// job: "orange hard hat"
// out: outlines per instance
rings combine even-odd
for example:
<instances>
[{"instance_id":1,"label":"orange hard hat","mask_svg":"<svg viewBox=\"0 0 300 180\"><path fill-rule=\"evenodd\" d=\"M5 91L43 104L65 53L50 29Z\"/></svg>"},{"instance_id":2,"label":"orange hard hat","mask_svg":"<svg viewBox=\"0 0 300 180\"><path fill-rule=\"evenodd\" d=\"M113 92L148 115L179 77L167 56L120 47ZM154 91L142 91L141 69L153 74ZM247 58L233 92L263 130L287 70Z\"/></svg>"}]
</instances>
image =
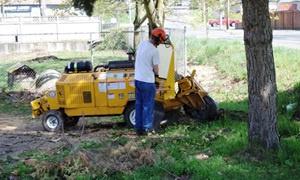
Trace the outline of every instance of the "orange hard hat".
<instances>
[{"instance_id":1,"label":"orange hard hat","mask_svg":"<svg viewBox=\"0 0 300 180\"><path fill-rule=\"evenodd\" d=\"M159 38L159 40L163 42L163 40L164 42L166 38L166 34L165 31L161 28L157 28L153 30L152 29L152 33L155 37Z\"/></svg>"}]
</instances>

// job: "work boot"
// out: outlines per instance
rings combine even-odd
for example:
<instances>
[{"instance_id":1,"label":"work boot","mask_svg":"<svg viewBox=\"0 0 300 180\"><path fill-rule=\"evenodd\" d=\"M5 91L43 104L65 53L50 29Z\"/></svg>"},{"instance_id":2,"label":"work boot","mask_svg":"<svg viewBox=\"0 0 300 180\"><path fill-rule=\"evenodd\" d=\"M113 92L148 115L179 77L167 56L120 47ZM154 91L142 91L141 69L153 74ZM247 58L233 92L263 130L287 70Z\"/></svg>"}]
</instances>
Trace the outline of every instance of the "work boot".
<instances>
[{"instance_id":1,"label":"work boot","mask_svg":"<svg viewBox=\"0 0 300 180\"><path fill-rule=\"evenodd\" d=\"M137 129L136 131L136 135L139 136L143 136L143 130L141 130Z\"/></svg>"},{"instance_id":2,"label":"work boot","mask_svg":"<svg viewBox=\"0 0 300 180\"><path fill-rule=\"evenodd\" d=\"M148 136L148 131L143 131L143 136Z\"/></svg>"}]
</instances>

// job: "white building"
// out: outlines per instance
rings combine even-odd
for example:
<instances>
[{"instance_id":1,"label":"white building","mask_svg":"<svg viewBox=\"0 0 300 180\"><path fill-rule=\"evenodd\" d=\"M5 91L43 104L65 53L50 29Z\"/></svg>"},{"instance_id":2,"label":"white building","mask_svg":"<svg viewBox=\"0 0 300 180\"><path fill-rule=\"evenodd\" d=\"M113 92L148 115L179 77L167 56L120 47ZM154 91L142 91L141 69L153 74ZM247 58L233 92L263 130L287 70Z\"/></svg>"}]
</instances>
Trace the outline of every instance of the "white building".
<instances>
[{"instance_id":1,"label":"white building","mask_svg":"<svg viewBox=\"0 0 300 180\"><path fill-rule=\"evenodd\" d=\"M40 16L40 6L38 1L36 0L25 0L27 1L21 0L11 0L5 4L1 4L0 3L1 7L0 17L25 17ZM65 11L56 9L62 4L64 4L62 0L44 0L46 8L45 9L46 16L53 16L57 12L63 13ZM71 11L76 13L79 15L84 15L86 14L82 11L78 11L80 10L75 11L72 7ZM4 16L3 13L3 6L4 8Z\"/></svg>"}]
</instances>

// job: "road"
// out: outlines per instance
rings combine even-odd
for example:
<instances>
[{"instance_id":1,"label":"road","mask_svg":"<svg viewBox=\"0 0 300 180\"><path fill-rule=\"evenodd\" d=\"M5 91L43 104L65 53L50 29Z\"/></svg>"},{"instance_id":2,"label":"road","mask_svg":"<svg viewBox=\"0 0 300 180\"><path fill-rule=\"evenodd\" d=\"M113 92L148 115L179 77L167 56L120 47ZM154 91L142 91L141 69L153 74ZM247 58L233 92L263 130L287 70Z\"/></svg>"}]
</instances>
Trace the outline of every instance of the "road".
<instances>
[{"instance_id":1,"label":"road","mask_svg":"<svg viewBox=\"0 0 300 180\"><path fill-rule=\"evenodd\" d=\"M178 15L173 15L168 17L165 22L165 28L170 28L183 29L185 25L187 29L187 36L194 36L202 38L206 38L206 29L203 25L196 28L193 27L187 23L186 23L191 17L188 11L181 10L177 10L175 14L177 14ZM282 46L290 48L300 49L300 30L273 30L273 46ZM238 40L243 41L244 33L245 32L241 29L236 29L231 27L230 30L220 29L218 28L220 27L209 27L209 38L225 39L230 40Z\"/></svg>"}]
</instances>

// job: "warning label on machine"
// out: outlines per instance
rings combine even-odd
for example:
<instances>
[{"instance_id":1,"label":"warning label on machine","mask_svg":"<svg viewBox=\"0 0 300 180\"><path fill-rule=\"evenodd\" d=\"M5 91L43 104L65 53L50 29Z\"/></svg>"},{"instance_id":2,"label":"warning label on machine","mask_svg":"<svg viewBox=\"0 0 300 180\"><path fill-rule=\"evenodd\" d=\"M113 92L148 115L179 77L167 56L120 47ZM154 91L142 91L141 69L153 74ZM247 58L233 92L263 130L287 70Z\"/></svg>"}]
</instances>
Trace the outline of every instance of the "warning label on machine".
<instances>
[{"instance_id":1,"label":"warning label on machine","mask_svg":"<svg viewBox=\"0 0 300 180\"><path fill-rule=\"evenodd\" d=\"M118 81L114 82L107 82L107 89L110 90L127 89L126 88L126 86L125 81Z\"/></svg>"},{"instance_id":2,"label":"warning label on machine","mask_svg":"<svg viewBox=\"0 0 300 180\"><path fill-rule=\"evenodd\" d=\"M99 92L107 92L106 83L107 82L98 82L98 86Z\"/></svg>"},{"instance_id":3,"label":"warning label on machine","mask_svg":"<svg viewBox=\"0 0 300 180\"><path fill-rule=\"evenodd\" d=\"M108 99L114 99L115 97L114 93L108 93Z\"/></svg>"},{"instance_id":4,"label":"warning label on machine","mask_svg":"<svg viewBox=\"0 0 300 180\"><path fill-rule=\"evenodd\" d=\"M107 77L107 73L106 72L104 73L100 73L99 75L99 79L106 79Z\"/></svg>"},{"instance_id":5,"label":"warning label on machine","mask_svg":"<svg viewBox=\"0 0 300 180\"><path fill-rule=\"evenodd\" d=\"M134 80L132 80L129 82L130 86L134 86L135 84L134 85Z\"/></svg>"}]
</instances>

